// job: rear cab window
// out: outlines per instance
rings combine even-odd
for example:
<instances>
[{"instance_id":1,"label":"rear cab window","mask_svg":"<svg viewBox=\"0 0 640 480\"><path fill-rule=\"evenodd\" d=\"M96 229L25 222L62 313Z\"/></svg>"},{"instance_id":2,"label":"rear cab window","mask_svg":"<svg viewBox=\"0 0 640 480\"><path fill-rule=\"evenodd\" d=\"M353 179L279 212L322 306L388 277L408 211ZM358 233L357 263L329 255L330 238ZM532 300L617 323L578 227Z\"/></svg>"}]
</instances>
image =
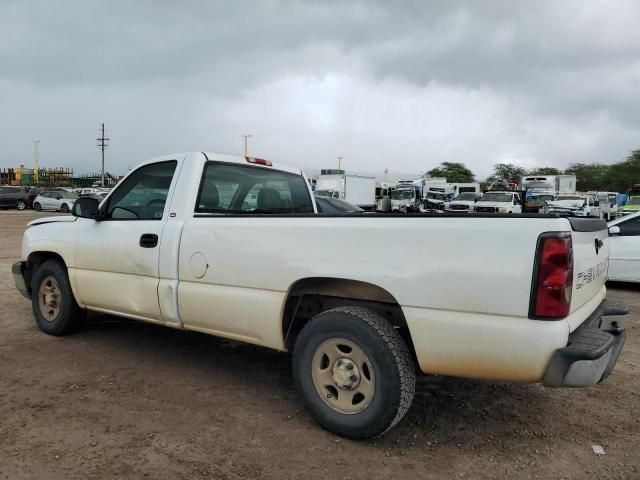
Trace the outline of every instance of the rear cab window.
<instances>
[{"instance_id":1,"label":"rear cab window","mask_svg":"<svg viewBox=\"0 0 640 480\"><path fill-rule=\"evenodd\" d=\"M251 214L262 215L285 214L303 214L314 213L313 206L307 183L302 175L295 174L271 168L219 162L207 162L204 169L195 210L198 213L227 214Z\"/></svg>"}]
</instances>

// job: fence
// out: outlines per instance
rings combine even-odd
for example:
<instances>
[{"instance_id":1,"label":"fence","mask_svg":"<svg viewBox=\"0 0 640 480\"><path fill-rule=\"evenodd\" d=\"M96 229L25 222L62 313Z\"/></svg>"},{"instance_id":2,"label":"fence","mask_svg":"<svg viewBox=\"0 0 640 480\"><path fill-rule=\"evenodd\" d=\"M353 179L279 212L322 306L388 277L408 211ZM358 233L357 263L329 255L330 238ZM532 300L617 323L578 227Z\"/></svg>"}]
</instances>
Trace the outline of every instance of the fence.
<instances>
[{"instance_id":1,"label":"fence","mask_svg":"<svg viewBox=\"0 0 640 480\"><path fill-rule=\"evenodd\" d=\"M79 188L91 187L97 184L101 184L101 173L86 173L75 175L73 173L73 169L63 168L48 168L38 169L37 176L34 169L30 169L22 167L0 169L0 185L26 186L30 185L43 186L59 186ZM105 171L105 186L113 186L118 182L119 178Z\"/></svg>"}]
</instances>

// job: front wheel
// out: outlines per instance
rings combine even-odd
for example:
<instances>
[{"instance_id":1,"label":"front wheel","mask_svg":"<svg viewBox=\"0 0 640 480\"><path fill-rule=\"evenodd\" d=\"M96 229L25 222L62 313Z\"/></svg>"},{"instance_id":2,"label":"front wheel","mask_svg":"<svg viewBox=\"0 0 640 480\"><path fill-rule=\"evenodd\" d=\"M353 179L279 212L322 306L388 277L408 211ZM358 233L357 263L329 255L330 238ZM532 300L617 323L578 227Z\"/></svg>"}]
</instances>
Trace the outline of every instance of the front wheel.
<instances>
[{"instance_id":1,"label":"front wheel","mask_svg":"<svg viewBox=\"0 0 640 480\"><path fill-rule=\"evenodd\" d=\"M32 310L38 327L47 334L59 336L74 332L81 326L85 317L85 312L77 305L71 288L66 269L58 260L48 260L41 264L34 273L32 280Z\"/></svg>"},{"instance_id":2,"label":"front wheel","mask_svg":"<svg viewBox=\"0 0 640 480\"><path fill-rule=\"evenodd\" d=\"M37 203L34 203L33 207L35 211L41 211L42 209L40 203L36 202Z\"/></svg>"},{"instance_id":3,"label":"front wheel","mask_svg":"<svg viewBox=\"0 0 640 480\"><path fill-rule=\"evenodd\" d=\"M400 421L409 409L415 392L415 368L406 343L389 322L381 315L361 307L340 307L318 314L304 327L296 341L293 357L293 373L296 386L306 408L314 419L326 429L336 434L355 439L364 439L382 434Z\"/></svg>"},{"instance_id":4,"label":"front wheel","mask_svg":"<svg viewBox=\"0 0 640 480\"><path fill-rule=\"evenodd\" d=\"M25 210L27 206L27 205L26 201L20 200L17 204L17 209L20 210Z\"/></svg>"},{"instance_id":5,"label":"front wheel","mask_svg":"<svg viewBox=\"0 0 640 480\"><path fill-rule=\"evenodd\" d=\"M61 208L61 212L63 213L67 213L69 212L69 208L67 204L62 204Z\"/></svg>"}]
</instances>

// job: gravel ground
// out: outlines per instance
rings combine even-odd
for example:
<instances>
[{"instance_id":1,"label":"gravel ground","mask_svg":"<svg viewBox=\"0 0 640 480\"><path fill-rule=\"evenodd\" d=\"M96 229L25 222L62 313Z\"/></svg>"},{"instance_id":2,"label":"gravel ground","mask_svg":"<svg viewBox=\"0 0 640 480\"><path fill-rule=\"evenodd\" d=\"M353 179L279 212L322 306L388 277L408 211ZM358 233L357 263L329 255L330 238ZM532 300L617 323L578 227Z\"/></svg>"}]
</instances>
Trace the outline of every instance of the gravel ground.
<instances>
[{"instance_id":1,"label":"gravel ground","mask_svg":"<svg viewBox=\"0 0 640 480\"><path fill-rule=\"evenodd\" d=\"M3 293L0 317L0 479L152 478L157 479L207 478L234 479L330 478L334 479L443 478L640 478L639 376L637 370L640 360L640 288L628 285L610 285L610 295L624 298L631 308L626 347L612 376L604 384L586 389L548 389L541 386L479 382L442 377L421 378L413 406L401 424L381 438L359 443L338 438L318 428L301 408L292 384L289 355L203 335L102 316L92 316L86 329L72 336L57 339L38 332L32 317L30 303L14 290L9 266L19 258L21 236L27 221L41 215L34 212L0 211L0 289ZM604 446L605 455L595 455L591 444Z\"/></svg>"}]
</instances>

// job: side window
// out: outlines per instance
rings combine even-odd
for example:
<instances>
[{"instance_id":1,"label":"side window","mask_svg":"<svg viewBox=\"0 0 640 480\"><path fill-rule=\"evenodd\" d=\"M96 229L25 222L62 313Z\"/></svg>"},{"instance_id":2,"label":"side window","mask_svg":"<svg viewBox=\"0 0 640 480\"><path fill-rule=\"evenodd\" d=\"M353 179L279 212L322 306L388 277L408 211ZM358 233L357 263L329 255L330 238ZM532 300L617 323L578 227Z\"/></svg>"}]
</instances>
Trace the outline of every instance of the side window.
<instances>
[{"instance_id":1,"label":"side window","mask_svg":"<svg viewBox=\"0 0 640 480\"><path fill-rule=\"evenodd\" d=\"M215 162L210 162L206 164L195 212L221 213L234 214L242 213L267 214L313 213L313 208L307 184L302 176L268 168Z\"/></svg>"},{"instance_id":2,"label":"side window","mask_svg":"<svg viewBox=\"0 0 640 480\"><path fill-rule=\"evenodd\" d=\"M618 224L620 228L620 236L636 236L640 235L640 217Z\"/></svg>"},{"instance_id":3,"label":"side window","mask_svg":"<svg viewBox=\"0 0 640 480\"><path fill-rule=\"evenodd\" d=\"M176 161L166 161L143 166L134 172L115 189L106 207L106 218L128 220L162 220L166 200L177 163Z\"/></svg>"}]
</instances>

